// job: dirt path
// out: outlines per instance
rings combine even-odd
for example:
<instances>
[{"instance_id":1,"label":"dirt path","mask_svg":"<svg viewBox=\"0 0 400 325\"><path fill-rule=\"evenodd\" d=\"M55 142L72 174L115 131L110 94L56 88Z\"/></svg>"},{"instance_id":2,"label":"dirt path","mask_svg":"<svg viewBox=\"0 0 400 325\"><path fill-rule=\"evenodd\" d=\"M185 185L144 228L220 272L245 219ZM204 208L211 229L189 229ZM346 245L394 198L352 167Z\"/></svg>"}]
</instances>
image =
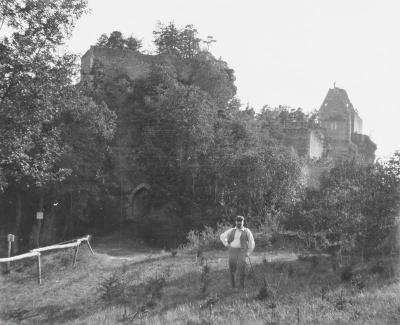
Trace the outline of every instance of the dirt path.
<instances>
[{"instance_id":1,"label":"dirt path","mask_svg":"<svg viewBox=\"0 0 400 325\"><path fill-rule=\"evenodd\" d=\"M128 238L120 239L113 236L108 236L106 237L98 237L94 238L93 243L93 248L96 254L103 255L104 258L109 260L120 261L138 262L143 261L149 259L157 258L170 255L165 251L157 249L152 249L137 241Z\"/></svg>"},{"instance_id":2,"label":"dirt path","mask_svg":"<svg viewBox=\"0 0 400 325\"><path fill-rule=\"evenodd\" d=\"M105 237L96 237L93 241L93 248L96 253L100 255L106 260L110 261L131 262L139 262L151 259L155 259L163 257L170 256L170 253L166 251L158 249L151 249L142 243L129 238L125 238L121 239L115 236L107 236ZM294 261L298 259L298 257L295 253L282 251L274 251L270 252L256 251L251 256L251 260L253 264L260 264L265 260L268 262L283 262ZM225 257L226 253L224 250L211 253L213 255L219 255L217 256L209 256L209 258L218 260Z\"/></svg>"}]
</instances>

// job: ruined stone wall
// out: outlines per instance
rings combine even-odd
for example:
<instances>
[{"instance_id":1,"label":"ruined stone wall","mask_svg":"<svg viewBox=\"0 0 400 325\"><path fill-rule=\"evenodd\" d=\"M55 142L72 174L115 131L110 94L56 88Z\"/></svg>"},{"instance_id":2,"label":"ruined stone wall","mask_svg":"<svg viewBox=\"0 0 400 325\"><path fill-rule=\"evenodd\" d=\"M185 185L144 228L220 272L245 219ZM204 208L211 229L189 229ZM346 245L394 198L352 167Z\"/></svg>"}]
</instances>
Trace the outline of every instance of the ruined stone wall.
<instances>
[{"instance_id":1,"label":"ruined stone wall","mask_svg":"<svg viewBox=\"0 0 400 325\"><path fill-rule=\"evenodd\" d=\"M312 159L319 159L323 156L324 150L324 140L323 136L319 130L310 130L309 143L309 150L308 157Z\"/></svg>"},{"instance_id":2,"label":"ruined stone wall","mask_svg":"<svg viewBox=\"0 0 400 325\"><path fill-rule=\"evenodd\" d=\"M352 137L352 142L357 146L358 152L358 159L361 161L368 163L373 163L375 159L375 152L377 148L376 144L369 138L369 136L361 134L353 134Z\"/></svg>"},{"instance_id":3,"label":"ruined stone wall","mask_svg":"<svg viewBox=\"0 0 400 325\"><path fill-rule=\"evenodd\" d=\"M324 136L329 140L336 141L350 141L351 131L350 119L327 119L329 120L321 121L321 125L323 129Z\"/></svg>"},{"instance_id":4,"label":"ruined stone wall","mask_svg":"<svg viewBox=\"0 0 400 325\"><path fill-rule=\"evenodd\" d=\"M122 49L116 49L92 46L81 58L81 81L92 80L93 68L100 63L103 74L109 79L112 79L126 77L132 81L147 76L150 72L151 66L160 64L170 66L175 70L180 80L184 80L188 79L191 73L191 69L190 65L184 64L180 61L178 65L175 58L165 54L153 55L144 54L126 48Z\"/></svg>"},{"instance_id":5,"label":"ruined stone wall","mask_svg":"<svg viewBox=\"0 0 400 325\"><path fill-rule=\"evenodd\" d=\"M150 71L151 65L159 63L167 59L161 56L157 56L145 55L129 49L112 49L92 46L81 59L81 82L86 82L90 85L94 78L94 75L101 72L105 80L111 80L113 84L118 84L121 89L127 88L109 102L109 108L117 113L117 123L116 134L111 149L111 157L114 168L111 174L109 175L110 181L119 192L118 203L123 206L122 219L136 215L140 215L139 210L143 210L144 201L143 193L133 195L132 192L139 184L146 183L146 176L132 167L133 162L132 147L134 145L136 130L135 124L131 122L130 110L127 106L126 99L129 94L130 81L147 76ZM117 214L121 214L120 210Z\"/></svg>"},{"instance_id":6,"label":"ruined stone wall","mask_svg":"<svg viewBox=\"0 0 400 325\"><path fill-rule=\"evenodd\" d=\"M92 47L82 56L81 61L81 79L87 76L91 73L93 67L94 59L93 50L94 52L94 47Z\"/></svg>"},{"instance_id":7,"label":"ruined stone wall","mask_svg":"<svg viewBox=\"0 0 400 325\"><path fill-rule=\"evenodd\" d=\"M355 133L362 134L363 128L363 122L362 120L356 111L354 111L352 115L352 134Z\"/></svg>"},{"instance_id":8,"label":"ruined stone wall","mask_svg":"<svg viewBox=\"0 0 400 325\"><path fill-rule=\"evenodd\" d=\"M323 156L324 150L324 142L322 133L318 130L314 130L307 128L286 128L284 131L283 145L287 147L292 147L299 156L309 159L319 159Z\"/></svg>"},{"instance_id":9,"label":"ruined stone wall","mask_svg":"<svg viewBox=\"0 0 400 325\"><path fill-rule=\"evenodd\" d=\"M330 143L329 149L327 152L327 157L334 160L350 160L358 156L358 150L357 146L353 143L345 140L340 140L336 141L330 140L329 145Z\"/></svg>"},{"instance_id":10,"label":"ruined stone wall","mask_svg":"<svg viewBox=\"0 0 400 325\"><path fill-rule=\"evenodd\" d=\"M283 145L287 147L292 147L295 151L300 157L308 157L310 150L310 130L306 128L288 128L284 130L284 134Z\"/></svg>"},{"instance_id":11,"label":"ruined stone wall","mask_svg":"<svg viewBox=\"0 0 400 325\"><path fill-rule=\"evenodd\" d=\"M89 77L93 72L93 67L98 63L100 63L104 73L110 79L122 76L126 76L133 80L145 76L149 73L151 64L163 59L163 58L159 56L145 55L129 49L115 49L92 46L81 59L81 76L82 80Z\"/></svg>"},{"instance_id":12,"label":"ruined stone wall","mask_svg":"<svg viewBox=\"0 0 400 325\"><path fill-rule=\"evenodd\" d=\"M145 213L147 204L146 191L135 192L139 185L147 183L146 175L138 168L132 168L135 162L133 149L137 144L137 126L140 121L132 121L132 105L128 100L132 91L132 81L147 77L154 65L162 65L166 68L170 68L172 73L176 73L179 79L185 81L191 77L192 67L182 61L177 62L178 59L167 55L148 55L128 49L116 49L93 46L81 57L81 82L93 87L96 75L103 82L112 84L117 89L110 98L106 98L107 106L117 114L116 132L111 149L111 164L115 167L108 176L110 182L118 192L117 203L123 206L123 211L118 210L116 214L121 215L122 219L134 219L139 218Z\"/></svg>"}]
</instances>

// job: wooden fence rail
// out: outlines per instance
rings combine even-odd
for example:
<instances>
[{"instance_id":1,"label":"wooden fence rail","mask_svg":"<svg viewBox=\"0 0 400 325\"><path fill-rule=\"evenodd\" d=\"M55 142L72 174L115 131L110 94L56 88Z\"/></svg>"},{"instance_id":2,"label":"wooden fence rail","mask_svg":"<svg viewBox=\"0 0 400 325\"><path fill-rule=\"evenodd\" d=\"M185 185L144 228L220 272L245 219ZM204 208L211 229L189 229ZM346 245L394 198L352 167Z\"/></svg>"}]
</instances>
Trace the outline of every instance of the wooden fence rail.
<instances>
[{"instance_id":1,"label":"wooden fence rail","mask_svg":"<svg viewBox=\"0 0 400 325\"><path fill-rule=\"evenodd\" d=\"M38 252L30 252L28 253L27 253L10 257L6 258L0 258L0 263L5 262L10 262L20 260L26 258L38 256L41 254Z\"/></svg>"},{"instance_id":2,"label":"wooden fence rail","mask_svg":"<svg viewBox=\"0 0 400 325\"><path fill-rule=\"evenodd\" d=\"M41 253L43 252L60 249L71 248L75 247L75 252L73 262L73 266L77 265L76 264L77 255L79 246L83 243L86 243L92 254L94 254L90 244L91 235L87 235L87 236L77 239L73 242L64 244L57 244L49 246L43 247L38 248L30 250L30 252L10 257L4 258L0 258L0 263L8 263L19 260L32 257L37 257L38 279L39 285L41 282L41 259L40 261Z\"/></svg>"}]
</instances>

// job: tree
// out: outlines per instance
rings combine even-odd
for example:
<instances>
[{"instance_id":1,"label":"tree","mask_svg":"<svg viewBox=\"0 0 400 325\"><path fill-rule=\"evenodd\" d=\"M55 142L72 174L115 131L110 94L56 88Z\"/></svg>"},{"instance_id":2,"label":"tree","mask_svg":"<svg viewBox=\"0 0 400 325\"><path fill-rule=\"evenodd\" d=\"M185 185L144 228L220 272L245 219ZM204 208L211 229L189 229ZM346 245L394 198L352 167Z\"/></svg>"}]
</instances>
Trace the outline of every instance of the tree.
<instances>
[{"instance_id":1,"label":"tree","mask_svg":"<svg viewBox=\"0 0 400 325\"><path fill-rule=\"evenodd\" d=\"M103 47L119 49L127 48L132 50L137 51L142 47L142 41L132 36L125 38L121 32L117 31L113 31L108 37L107 34L102 34L99 38L96 44L96 46Z\"/></svg>"},{"instance_id":2,"label":"tree","mask_svg":"<svg viewBox=\"0 0 400 325\"><path fill-rule=\"evenodd\" d=\"M206 40L203 40L203 43L206 44L207 48L207 51L209 51L211 44L215 43L217 41L212 37L214 36L209 36L211 35L207 36Z\"/></svg>"},{"instance_id":3,"label":"tree","mask_svg":"<svg viewBox=\"0 0 400 325\"><path fill-rule=\"evenodd\" d=\"M157 48L157 53L167 53L171 55L175 55L179 56L181 47L181 32L176 26L174 22L170 22L167 26L163 25L160 21L159 23L158 21L157 28L153 33L154 37L154 42Z\"/></svg>"},{"instance_id":4,"label":"tree","mask_svg":"<svg viewBox=\"0 0 400 325\"><path fill-rule=\"evenodd\" d=\"M84 90L71 84L77 70L75 65L76 57L68 53L61 55L57 53L58 48L70 34L75 22L86 10L86 0L59 0L51 1L13 0L1 5L1 16L4 22L11 30L10 36L2 39L0 61L0 75L4 76L0 81L0 166L9 191L15 193L16 214L14 232L19 236L22 216L22 194L27 191L42 189L46 186L64 181L74 171L60 162L73 151L72 143L65 138L65 132L73 126L79 128L89 126L88 133L95 134L104 141L108 140L112 133L114 118L105 105L99 105L86 97ZM97 114L97 118L93 121L91 114Z\"/></svg>"},{"instance_id":5,"label":"tree","mask_svg":"<svg viewBox=\"0 0 400 325\"><path fill-rule=\"evenodd\" d=\"M186 25L184 29L181 30L180 35L180 53L181 51L183 57L189 59L194 57L200 50L200 43L202 40L197 36L198 32L191 24L190 25Z\"/></svg>"},{"instance_id":6,"label":"tree","mask_svg":"<svg viewBox=\"0 0 400 325\"><path fill-rule=\"evenodd\" d=\"M205 155L213 139L213 122L216 112L213 102L206 93L196 87L173 84L167 88L159 91L148 102L148 110L152 112L144 130L143 146L139 150L139 157L141 164L145 165L149 181L157 188L167 192L178 201L182 202L181 198L186 197L191 199L194 195L192 185L192 176L199 163L200 158Z\"/></svg>"},{"instance_id":7,"label":"tree","mask_svg":"<svg viewBox=\"0 0 400 325\"><path fill-rule=\"evenodd\" d=\"M288 223L289 227L300 229L311 234L322 234L326 239L325 245L335 245L349 252L359 251L363 257L367 256L377 251L383 241L396 226L400 197L400 172L399 155L398 153L386 162L367 165L361 165L354 161L339 162L321 177L321 186L318 191L312 190L307 190L303 198L298 204L294 214Z\"/></svg>"},{"instance_id":8,"label":"tree","mask_svg":"<svg viewBox=\"0 0 400 325\"><path fill-rule=\"evenodd\" d=\"M230 68L227 63L220 59L216 59L210 52L199 52L191 61L190 59L191 73L189 79L189 83L199 87L210 95L217 103L221 108L225 108L230 100L235 96L237 89L234 83L235 81L234 70Z\"/></svg>"},{"instance_id":9,"label":"tree","mask_svg":"<svg viewBox=\"0 0 400 325\"><path fill-rule=\"evenodd\" d=\"M218 147L214 150L218 151L218 166L219 181L225 209L252 217L253 222L260 224L272 213L276 211L285 211L292 205L300 185L299 181L300 167L297 157L266 136L256 115L252 108L248 107L244 110L235 110L230 114L230 118L225 118L219 126L218 134L224 131L225 135L218 136Z\"/></svg>"},{"instance_id":10,"label":"tree","mask_svg":"<svg viewBox=\"0 0 400 325\"><path fill-rule=\"evenodd\" d=\"M157 30L153 31L154 38L154 42L157 47L157 53L166 53L186 59L190 59L200 52L200 44L202 41L198 36L198 31L190 24L181 29L177 28L174 22L170 22L168 25L164 25L159 22L157 26Z\"/></svg>"}]
</instances>

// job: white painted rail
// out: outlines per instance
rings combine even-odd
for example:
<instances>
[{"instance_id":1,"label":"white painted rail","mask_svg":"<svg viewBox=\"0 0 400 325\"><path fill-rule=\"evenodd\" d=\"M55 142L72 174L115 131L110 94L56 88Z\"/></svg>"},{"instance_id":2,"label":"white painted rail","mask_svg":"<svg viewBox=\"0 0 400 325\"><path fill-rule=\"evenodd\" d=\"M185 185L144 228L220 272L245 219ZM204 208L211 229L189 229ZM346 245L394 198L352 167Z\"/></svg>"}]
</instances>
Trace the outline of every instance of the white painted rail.
<instances>
[{"instance_id":1,"label":"white painted rail","mask_svg":"<svg viewBox=\"0 0 400 325\"><path fill-rule=\"evenodd\" d=\"M82 242L86 242L89 243L89 241L91 238L90 234L89 236L88 234L87 236L76 240L75 242L64 244L59 244L33 249L29 252L42 252L59 249L70 248L79 246Z\"/></svg>"},{"instance_id":2,"label":"white painted rail","mask_svg":"<svg viewBox=\"0 0 400 325\"><path fill-rule=\"evenodd\" d=\"M38 252L31 252L27 253L10 257L6 258L0 258L0 263L5 262L10 262L32 257L38 256L41 254Z\"/></svg>"},{"instance_id":3,"label":"white painted rail","mask_svg":"<svg viewBox=\"0 0 400 325\"><path fill-rule=\"evenodd\" d=\"M90 244L91 235L87 235L87 236L77 239L70 243L50 245L51 246L42 247L30 250L30 252L10 257L4 258L0 258L0 263L8 263L26 258L37 257L38 277L38 281L40 285L41 282L41 259L40 261L41 253L44 252L54 250L69 248L75 247L75 252L73 262L73 266L75 266L79 247L82 243L86 243L88 246L92 254L94 254Z\"/></svg>"}]
</instances>

